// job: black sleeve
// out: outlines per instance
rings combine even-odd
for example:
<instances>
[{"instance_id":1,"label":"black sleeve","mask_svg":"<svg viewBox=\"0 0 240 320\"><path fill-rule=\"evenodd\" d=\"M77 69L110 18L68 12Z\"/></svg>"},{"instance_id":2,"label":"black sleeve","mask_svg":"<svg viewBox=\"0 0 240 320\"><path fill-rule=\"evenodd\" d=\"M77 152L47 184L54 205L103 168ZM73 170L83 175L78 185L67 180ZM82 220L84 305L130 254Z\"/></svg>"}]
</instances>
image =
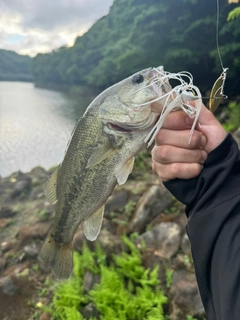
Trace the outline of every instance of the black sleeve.
<instances>
[{"instance_id":1,"label":"black sleeve","mask_svg":"<svg viewBox=\"0 0 240 320\"><path fill-rule=\"evenodd\" d=\"M186 205L186 213L188 217L187 231L191 244L196 275L202 300L209 320L240 320L240 153L237 144L230 134L229 134L221 144L209 154L208 158L201 173L197 178L186 180L174 179L164 183L171 193L178 199Z\"/></svg>"}]
</instances>

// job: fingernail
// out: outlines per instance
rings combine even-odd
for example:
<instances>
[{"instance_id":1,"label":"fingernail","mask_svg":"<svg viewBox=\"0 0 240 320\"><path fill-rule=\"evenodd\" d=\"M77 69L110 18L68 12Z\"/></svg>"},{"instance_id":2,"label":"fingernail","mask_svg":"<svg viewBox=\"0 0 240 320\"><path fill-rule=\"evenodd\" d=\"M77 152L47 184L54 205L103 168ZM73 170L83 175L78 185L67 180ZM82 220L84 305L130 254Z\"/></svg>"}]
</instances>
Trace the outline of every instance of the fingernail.
<instances>
[{"instance_id":1,"label":"fingernail","mask_svg":"<svg viewBox=\"0 0 240 320\"><path fill-rule=\"evenodd\" d=\"M203 164L206 160L208 155L206 151L203 150L201 151L202 155L202 162Z\"/></svg>"},{"instance_id":2,"label":"fingernail","mask_svg":"<svg viewBox=\"0 0 240 320\"><path fill-rule=\"evenodd\" d=\"M203 134L201 137L201 147L204 148L206 144L207 141L205 136Z\"/></svg>"}]
</instances>

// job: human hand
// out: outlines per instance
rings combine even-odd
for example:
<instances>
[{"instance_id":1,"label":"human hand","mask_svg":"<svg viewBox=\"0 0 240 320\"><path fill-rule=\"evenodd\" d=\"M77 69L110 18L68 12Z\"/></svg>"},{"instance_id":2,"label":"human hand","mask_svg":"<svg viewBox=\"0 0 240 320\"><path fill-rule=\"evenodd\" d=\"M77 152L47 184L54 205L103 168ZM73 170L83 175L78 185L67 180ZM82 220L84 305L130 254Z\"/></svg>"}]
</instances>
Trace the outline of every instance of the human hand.
<instances>
[{"instance_id":1,"label":"human hand","mask_svg":"<svg viewBox=\"0 0 240 320\"><path fill-rule=\"evenodd\" d=\"M152 165L153 171L155 171L163 181L176 178L185 179L193 178L200 174L204 163L207 158L208 153L214 149L223 141L227 134L221 125L210 111L203 105L199 118L198 123L191 140L190 144L188 144L189 138L189 133L194 119L189 118L184 112L180 111L170 113L166 119L162 128L159 132L156 138L156 144L152 151Z\"/></svg>"}]
</instances>

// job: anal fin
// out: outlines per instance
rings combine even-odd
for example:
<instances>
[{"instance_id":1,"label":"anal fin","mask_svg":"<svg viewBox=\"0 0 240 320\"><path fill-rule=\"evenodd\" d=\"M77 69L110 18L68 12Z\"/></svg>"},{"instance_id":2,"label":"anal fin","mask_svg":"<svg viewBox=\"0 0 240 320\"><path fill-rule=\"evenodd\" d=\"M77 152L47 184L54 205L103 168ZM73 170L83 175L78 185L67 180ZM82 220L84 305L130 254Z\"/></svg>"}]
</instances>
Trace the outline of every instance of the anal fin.
<instances>
[{"instance_id":1,"label":"anal fin","mask_svg":"<svg viewBox=\"0 0 240 320\"><path fill-rule=\"evenodd\" d=\"M88 218L85 220L84 221L83 227L84 229L84 233L87 239L91 241L97 240L96 239L100 231L102 223L104 213L105 205L103 205L95 212Z\"/></svg>"}]
</instances>

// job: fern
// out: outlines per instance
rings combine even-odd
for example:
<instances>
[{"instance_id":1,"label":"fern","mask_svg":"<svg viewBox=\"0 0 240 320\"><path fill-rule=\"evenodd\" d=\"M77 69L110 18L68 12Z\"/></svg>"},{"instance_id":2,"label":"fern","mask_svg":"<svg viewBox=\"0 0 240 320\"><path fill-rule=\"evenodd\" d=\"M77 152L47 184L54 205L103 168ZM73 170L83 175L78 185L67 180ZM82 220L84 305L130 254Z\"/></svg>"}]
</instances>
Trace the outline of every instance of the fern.
<instances>
[{"instance_id":1,"label":"fern","mask_svg":"<svg viewBox=\"0 0 240 320\"><path fill-rule=\"evenodd\" d=\"M158 320L164 319L163 310L162 305L166 303L167 299L161 290L151 288L159 284L158 275L158 267L154 268L154 270L146 269L142 266L141 255L140 251L131 240L130 240L124 235L123 240L130 250L130 254L124 252L119 256L114 255L113 259L117 266L117 269L112 265L111 267L101 266L101 280L99 284L95 285L94 289L90 292L91 300L93 301L101 315L101 320L115 319L124 320L150 320L154 318Z\"/></svg>"},{"instance_id":2,"label":"fern","mask_svg":"<svg viewBox=\"0 0 240 320\"><path fill-rule=\"evenodd\" d=\"M240 7L237 7L235 8L231 11L230 11L228 15L227 20L228 21L234 20L236 18L240 16Z\"/></svg>"},{"instance_id":3,"label":"fern","mask_svg":"<svg viewBox=\"0 0 240 320\"><path fill-rule=\"evenodd\" d=\"M79 257L81 263L80 264L80 270L81 274L84 274L85 270L89 270L91 272L98 275L100 270L98 265L95 260L96 253L94 254L88 247L85 241L83 244L82 253Z\"/></svg>"},{"instance_id":4,"label":"fern","mask_svg":"<svg viewBox=\"0 0 240 320\"><path fill-rule=\"evenodd\" d=\"M159 271L157 267L152 270L146 269L142 266L141 252L130 239L125 236L123 240L129 249L130 253L123 252L120 256L113 255L113 261L109 267L106 263L106 255L103 249L98 245L95 246L95 250L93 253L84 242L81 254L74 252L74 277L66 281L59 284L54 291L53 301L50 309L54 320L85 320L80 312L81 308L91 302L100 314L100 318L91 318L88 320L111 320L115 319L122 320L164 320L163 305L168 301L162 291L155 287L159 284L158 275ZM92 290L86 294L83 294L83 278L86 271L89 271L95 274L100 274L100 283L96 284Z\"/></svg>"},{"instance_id":5,"label":"fern","mask_svg":"<svg viewBox=\"0 0 240 320\"><path fill-rule=\"evenodd\" d=\"M113 256L115 262L119 268L118 271L123 275L132 280L136 283L143 285L147 285L154 286L159 284L158 274L159 268L157 265L151 272L150 269L145 269L142 265L142 260L140 251L131 240L124 236L123 235L123 240L130 250L130 254L123 252L121 256Z\"/></svg>"}]
</instances>

